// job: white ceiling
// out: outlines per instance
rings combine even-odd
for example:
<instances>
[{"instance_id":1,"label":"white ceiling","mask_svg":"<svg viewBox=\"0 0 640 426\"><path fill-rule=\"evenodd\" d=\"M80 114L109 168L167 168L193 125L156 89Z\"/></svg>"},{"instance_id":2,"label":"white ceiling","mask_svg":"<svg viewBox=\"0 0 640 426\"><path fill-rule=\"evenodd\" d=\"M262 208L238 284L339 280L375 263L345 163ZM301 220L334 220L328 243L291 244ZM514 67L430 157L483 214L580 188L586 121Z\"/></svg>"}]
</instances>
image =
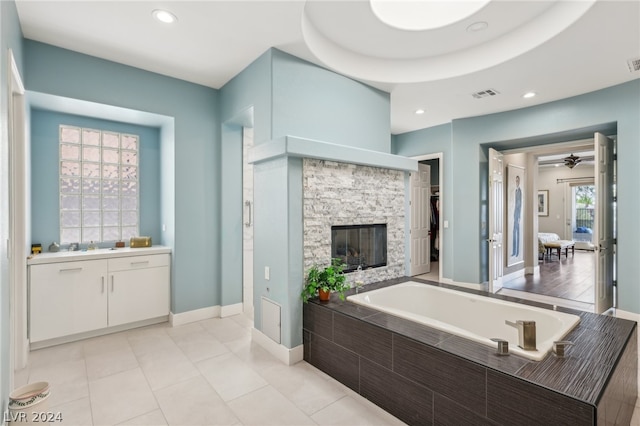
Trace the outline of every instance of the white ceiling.
<instances>
[{"instance_id":1,"label":"white ceiling","mask_svg":"<svg viewBox=\"0 0 640 426\"><path fill-rule=\"evenodd\" d=\"M457 118L481 115L525 107L581 94L640 78L640 71L630 72L627 60L640 57L640 0L585 0L555 1L493 0L472 15L444 27L421 31L403 31L386 25L376 19L367 1L296 0L284 1L173 1L157 0L135 1L47 1L16 0L24 37L215 88L221 87L271 46L390 92L392 133L401 133L448 122ZM178 23L169 26L158 23L150 14L156 8L165 8L178 16ZM469 33L466 27L476 22L488 22L487 30ZM499 95L477 99L471 93L493 88ZM521 98L528 90L539 94L530 100ZM418 107L427 111L421 115L413 114Z\"/></svg>"}]
</instances>

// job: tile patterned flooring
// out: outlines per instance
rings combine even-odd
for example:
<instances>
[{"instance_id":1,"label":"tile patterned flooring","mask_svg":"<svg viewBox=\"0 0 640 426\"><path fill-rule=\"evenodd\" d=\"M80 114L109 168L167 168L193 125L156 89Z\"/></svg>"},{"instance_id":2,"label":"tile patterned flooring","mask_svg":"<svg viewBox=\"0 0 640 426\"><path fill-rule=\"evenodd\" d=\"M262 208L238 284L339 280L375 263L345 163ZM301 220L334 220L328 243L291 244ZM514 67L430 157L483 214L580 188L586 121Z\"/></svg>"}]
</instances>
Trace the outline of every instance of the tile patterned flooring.
<instances>
[{"instance_id":1,"label":"tile patterned flooring","mask_svg":"<svg viewBox=\"0 0 640 426\"><path fill-rule=\"evenodd\" d=\"M48 411L62 413L64 425L385 425L403 425L400 421L325 374L303 361L291 367L284 365L250 339L251 320L241 315L231 317L211 319L172 328L168 323L161 324L38 350L31 352L29 367L16 373L16 387L32 382L44 380L50 382L52 390ZM640 426L640 400L638 401L631 426Z\"/></svg>"},{"instance_id":2,"label":"tile patterned flooring","mask_svg":"<svg viewBox=\"0 0 640 426\"><path fill-rule=\"evenodd\" d=\"M405 424L325 374L304 362L289 367L283 364L258 345L251 342L251 320L241 315L231 317L211 319L172 328L166 323L33 351L27 368L16 373L15 387L38 381L48 381L51 385L48 411L61 412L64 425L391 425Z\"/></svg>"}]
</instances>

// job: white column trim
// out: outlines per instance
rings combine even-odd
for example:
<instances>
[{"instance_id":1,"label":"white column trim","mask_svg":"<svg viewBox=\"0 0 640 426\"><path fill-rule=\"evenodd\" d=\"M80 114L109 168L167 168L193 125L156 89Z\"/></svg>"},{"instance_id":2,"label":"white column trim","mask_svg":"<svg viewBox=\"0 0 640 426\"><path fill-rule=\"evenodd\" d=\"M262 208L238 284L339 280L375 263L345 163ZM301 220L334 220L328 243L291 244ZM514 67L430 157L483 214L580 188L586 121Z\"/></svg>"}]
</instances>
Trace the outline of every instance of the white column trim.
<instances>
[{"instance_id":1,"label":"white column trim","mask_svg":"<svg viewBox=\"0 0 640 426\"><path fill-rule=\"evenodd\" d=\"M304 346L300 345L293 348L289 348L277 343L255 328L252 328L252 340L258 344L286 365L293 365L303 360L304 356Z\"/></svg>"}]
</instances>

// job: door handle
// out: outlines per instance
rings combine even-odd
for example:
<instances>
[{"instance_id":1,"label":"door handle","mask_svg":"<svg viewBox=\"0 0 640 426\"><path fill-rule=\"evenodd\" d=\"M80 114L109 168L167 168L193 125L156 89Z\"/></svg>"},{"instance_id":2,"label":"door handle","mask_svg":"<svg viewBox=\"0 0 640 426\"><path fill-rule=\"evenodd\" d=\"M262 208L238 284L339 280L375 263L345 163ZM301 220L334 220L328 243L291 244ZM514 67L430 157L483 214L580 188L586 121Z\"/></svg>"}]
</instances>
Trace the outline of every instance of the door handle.
<instances>
[{"instance_id":1,"label":"door handle","mask_svg":"<svg viewBox=\"0 0 640 426\"><path fill-rule=\"evenodd\" d=\"M105 278L103 275L101 278L101 293L104 293L105 291Z\"/></svg>"},{"instance_id":2,"label":"door handle","mask_svg":"<svg viewBox=\"0 0 640 426\"><path fill-rule=\"evenodd\" d=\"M111 291L113 294L114 288L114 275L111 275Z\"/></svg>"},{"instance_id":3,"label":"door handle","mask_svg":"<svg viewBox=\"0 0 640 426\"><path fill-rule=\"evenodd\" d=\"M250 227L252 223L252 211L251 202L248 200L246 200L244 204L248 209L248 220L244 223L245 227Z\"/></svg>"}]
</instances>

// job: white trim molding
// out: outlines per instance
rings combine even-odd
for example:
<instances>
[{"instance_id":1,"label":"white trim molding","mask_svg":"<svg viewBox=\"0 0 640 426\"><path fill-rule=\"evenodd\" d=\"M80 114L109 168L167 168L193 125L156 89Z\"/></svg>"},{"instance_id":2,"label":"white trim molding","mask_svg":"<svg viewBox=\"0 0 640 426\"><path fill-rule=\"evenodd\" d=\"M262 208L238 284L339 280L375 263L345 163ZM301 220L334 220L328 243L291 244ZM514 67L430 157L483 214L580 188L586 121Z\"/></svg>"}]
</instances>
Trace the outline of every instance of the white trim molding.
<instances>
[{"instance_id":1,"label":"white trim molding","mask_svg":"<svg viewBox=\"0 0 640 426\"><path fill-rule=\"evenodd\" d=\"M262 347L286 365L293 365L303 360L304 354L304 346L300 345L293 348L289 348L277 343L260 331L255 328L252 328L252 340Z\"/></svg>"},{"instance_id":2,"label":"white trim molding","mask_svg":"<svg viewBox=\"0 0 640 426\"><path fill-rule=\"evenodd\" d=\"M634 321L640 323L640 314L622 310L618 309L615 309L614 314L615 317L629 320Z\"/></svg>"},{"instance_id":3,"label":"white trim molding","mask_svg":"<svg viewBox=\"0 0 640 426\"><path fill-rule=\"evenodd\" d=\"M172 311L169 316L169 321L173 328L174 327L190 323L213 318L220 318L221 308L218 304L215 306L209 307L199 309L176 314L175 315Z\"/></svg>"},{"instance_id":4,"label":"white trim molding","mask_svg":"<svg viewBox=\"0 0 640 426\"><path fill-rule=\"evenodd\" d=\"M539 277L540 275L540 266L538 265L534 266L529 266L525 268L525 274L528 275L532 275L535 277Z\"/></svg>"},{"instance_id":5,"label":"white trim molding","mask_svg":"<svg viewBox=\"0 0 640 426\"><path fill-rule=\"evenodd\" d=\"M244 313L243 312L243 303L235 303L237 304L227 305L221 306L220 311L220 317L222 318L240 314Z\"/></svg>"},{"instance_id":6,"label":"white trim molding","mask_svg":"<svg viewBox=\"0 0 640 426\"><path fill-rule=\"evenodd\" d=\"M30 202L29 175L30 152L26 142L27 141L25 88L13 52L10 47L7 51L8 69L7 75L8 101L7 109L8 141L8 157L5 164L8 168L8 181L7 186L8 192L4 199L8 202L8 220L9 230L6 245L9 273L9 315L10 345L9 364L10 368L9 379L10 390L14 385L15 371L27 367L29 352L28 327L28 284L26 257L31 253L27 245L30 238L30 229L28 221L31 206Z\"/></svg>"}]
</instances>

